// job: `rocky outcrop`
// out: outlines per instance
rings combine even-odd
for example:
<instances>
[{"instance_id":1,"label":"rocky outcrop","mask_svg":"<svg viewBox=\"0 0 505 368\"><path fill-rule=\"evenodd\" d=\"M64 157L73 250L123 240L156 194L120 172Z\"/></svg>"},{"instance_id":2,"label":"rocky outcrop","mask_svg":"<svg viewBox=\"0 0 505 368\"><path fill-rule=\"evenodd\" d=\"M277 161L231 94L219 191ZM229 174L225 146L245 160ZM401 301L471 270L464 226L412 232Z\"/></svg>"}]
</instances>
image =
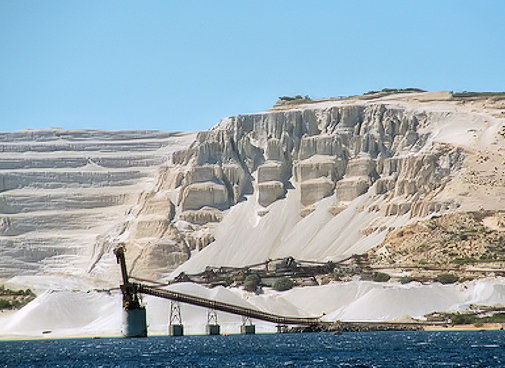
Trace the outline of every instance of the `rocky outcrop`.
<instances>
[{"instance_id":1,"label":"rocky outcrop","mask_svg":"<svg viewBox=\"0 0 505 368\"><path fill-rule=\"evenodd\" d=\"M354 200L367 193L382 203L369 207L368 211L378 211L382 217L403 215L424 216L431 212L455 209L458 203L439 203L434 198L453 174L461 168L463 157L461 149L450 145L437 145L430 142L430 131L425 129L441 117L424 110L416 111L397 105L367 102L355 104L314 105L298 109L237 116L224 119L211 130L199 133L190 147L174 154L171 169L161 174L176 193L174 223L191 254L206 246L214 236L215 228L230 209L248 197L266 210L257 212L261 217L268 213L269 206L286 197L289 190L298 190L301 207L300 216L305 217L312 213L323 198L333 198L334 203L328 211L336 217ZM385 226L369 224L372 232ZM177 264L168 264L169 269Z\"/></svg>"},{"instance_id":2,"label":"rocky outcrop","mask_svg":"<svg viewBox=\"0 0 505 368\"><path fill-rule=\"evenodd\" d=\"M430 162L432 153L416 155L427 140L429 133L419 133L418 127L430 124L430 116L424 113L417 114L383 104L363 105L337 106L321 109L308 109L239 116L226 119L209 132L200 133L198 139L189 149L174 155L174 165L193 165L186 174L181 188L179 200L182 210L193 210L206 206L224 210L235 204L254 188L258 191L258 203L265 207L285 196L286 190L296 183L301 189L301 201L303 205L310 205L334 193L339 201L348 202L365 193L378 180L377 193L386 190L387 185L395 187L394 197L412 194L416 187L429 179L427 173L436 170L437 161ZM235 175L231 176L223 171L226 164L234 165ZM410 160L419 160L420 164L413 163L410 168L404 170L401 164ZM441 184L438 179L432 186ZM450 170L458 170L453 164ZM376 171L379 165L381 172Z\"/></svg>"},{"instance_id":3,"label":"rocky outcrop","mask_svg":"<svg viewBox=\"0 0 505 368\"><path fill-rule=\"evenodd\" d=\"M136 139L133 132L114 134L94 132L48 132L0 135L0 246L10 263L22 259L64 259L74 244L93 244L89 272L97 272L113 261L106 252L118 241L126 241L129 266L135 275L156 278L168 274L183 262L191 266L242 264L282 256L298 256L304 259L325 260L365 252L380 243L388 232L415 218L479 206L491 185L501 194L498 175L504 162L500 151L505 145L499 133L502 124L495 113L483 113L474 106L470 109L446 96L418 94L411 98L403 95L364 99L355 98L330 100L278 107L263 113L240 115L224 119L212 129L183 137L162 133L149 133ZM476 163L475 146L482 157L491 157L489 161ZM90 230L76 241L75 231ZM211 244L213 249L200 252ZM485 168L486 176L478 175Z\"/></svg>"},{"instance_id":4,"label":"rocky outcrop","mask_svg":"<svg viewBox=\"0 0 505 368\"><path fill-rule=\"evenodd\" d=\"M169 199L155 193L150 196L144 193L153 183L157 175L158 167L170 161L172 151L185 147L193 138L193 134L146 131L105 131L48 129L0 133L0 278L23 274L31 274L41 272L83 274L91 270L102 272L104 267L95 268L96 263L113 247L118 238L125 235L127 228L124 222L133 206L142 201L142 213L132 231L137 238L151 232L160 235L171 223L176 210ZM106 260L112 265L113 258Z\"/></svg>"}]
</instances>

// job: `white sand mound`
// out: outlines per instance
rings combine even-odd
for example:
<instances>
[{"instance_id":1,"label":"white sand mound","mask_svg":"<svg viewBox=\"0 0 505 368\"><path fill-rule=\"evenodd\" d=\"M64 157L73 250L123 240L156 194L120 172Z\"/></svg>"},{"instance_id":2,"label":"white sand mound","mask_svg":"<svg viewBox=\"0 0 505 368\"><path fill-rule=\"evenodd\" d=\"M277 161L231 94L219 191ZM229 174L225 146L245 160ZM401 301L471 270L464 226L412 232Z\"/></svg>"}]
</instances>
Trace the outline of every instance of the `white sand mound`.
<instances>
[{"instance_id":1,"label":"white sand mound","mask_svg":"<svg viewBox=\"0 0 505 368\"><path fill-rule=\"evenodd\" d=\"M373 212L357 210L371 204L373 200L366 194L357 198L349 204L347 208L336 216L330 215L329 208L337 203L334 196L321 201L315 211L303 218L300 215L299 189L290 189L285 199L275 202L268 208L269 212L262 217L255 215L259 209L255 196L251 196L245 201L233 207L217 227L214 241L210 246L195 254L189 260L174 271L171 276L176 276L181 272L194 273L203 271L207 265L220 266L240 266L291 255L295 255L297 259L325 261L330 260L338 260L367 250L384 239L386 232L374 232L366 236L360 232L364 224L370 223L377 215ZM397 216L391 222L398 226L408 221L408 216Z\"/></svg>"},{"instance_id":2,"label":"white sand mound","mask_svg":"<svg viewBox=\"0 0 505 368\"><path fill-rule=\"evenodd\" d=\"M403 285L390 283L386 284L354 280L346 283L333 283L324 286L297 288L284 292L278 292L268 289L261 296L239 290L220 287L208 289L198 285L188 283L173 285L169 289L288 316L319 316L325 314L322 320L371 321L395 320L406 314L420 320L424 315L436 311L454 311L468 309L471 304L500 305L505 299L505 278L476 280L460 285L443 285L439 284L425 285L414 283ZM45 336L91 336L120 335L121 327L121 297L119 293L110 294L99 292L48 291L16 313L0 318L0 337L28 336L40 337L44 331L52 331ZM147 309L149 334L166 334L168 321L170 301L149 296L143 299ZM181 311L186 334L203 334L207 321L207 312L204 308L181 304ZM242 322L241 317L218 311L218 320L222 327L223 333L237 333ZM258 332L273 332L276 328L273 324L254 320Z\"/></svg>"}]
</instances>

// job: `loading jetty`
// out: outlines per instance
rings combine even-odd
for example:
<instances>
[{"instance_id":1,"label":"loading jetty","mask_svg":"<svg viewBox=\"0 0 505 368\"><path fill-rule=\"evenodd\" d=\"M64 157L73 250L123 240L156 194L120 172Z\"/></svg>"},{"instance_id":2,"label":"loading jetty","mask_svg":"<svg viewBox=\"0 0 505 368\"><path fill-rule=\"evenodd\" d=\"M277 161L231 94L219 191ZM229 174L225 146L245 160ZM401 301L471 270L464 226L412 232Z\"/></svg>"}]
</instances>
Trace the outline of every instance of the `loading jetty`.
<instances>
[{"instance_id":1,"label":"loading jetty","mask_svg":"<svg viewBox=\"0 0 505 368\"><path fill-rule=\"evenodd\" d=\"M181 336L184 332L178 303L186 303L208 309L208 322L206 326L206 332L210 335L218 335L220 331L216 311L220 311L242 316L243 322L240 333L255 334L255 326L251 323L251 319L255 319L275 323L279 332L287 331L288 327L293 325L317 330L332 324L321 320L321 317L295 317L279 315L241 306L230 304L201 297L163 289L158 286L151 286L130 281L127 271L124 244L119 244L114 250L117 261L121 268L122 280L120 287L123 299L123 313L122 332L125 337L143 337L147 336L146 308L140 304L139 294L144 294L171 300L170 316L168 329L170 335Z\"/></svg>"}]
</instances>

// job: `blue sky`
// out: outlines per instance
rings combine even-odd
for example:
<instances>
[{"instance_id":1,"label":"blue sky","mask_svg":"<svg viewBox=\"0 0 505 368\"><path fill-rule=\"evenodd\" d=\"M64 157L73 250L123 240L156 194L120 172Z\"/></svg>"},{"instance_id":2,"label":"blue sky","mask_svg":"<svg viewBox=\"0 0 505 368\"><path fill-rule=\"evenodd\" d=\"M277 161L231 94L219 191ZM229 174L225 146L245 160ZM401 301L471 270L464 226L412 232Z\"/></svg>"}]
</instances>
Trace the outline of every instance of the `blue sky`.
<instances>
[{"instance_id":1,"label":"blue sky","mask_svg":"<svg viewBox=\"0 0 505 368\"><path fill-rule=\"evenodd\" d=\"M222 117L243 113L262 111L273 105L279 96L302 94L317 98L357 94L387 87L417 87L430 90L463 90L490 91L505 90L505 1L441 1L238 1L111 1L50 1L0 0L0 131L49 127L103 129L122 129L199 130L211 128Z\"/></svg>"}]
</instances>

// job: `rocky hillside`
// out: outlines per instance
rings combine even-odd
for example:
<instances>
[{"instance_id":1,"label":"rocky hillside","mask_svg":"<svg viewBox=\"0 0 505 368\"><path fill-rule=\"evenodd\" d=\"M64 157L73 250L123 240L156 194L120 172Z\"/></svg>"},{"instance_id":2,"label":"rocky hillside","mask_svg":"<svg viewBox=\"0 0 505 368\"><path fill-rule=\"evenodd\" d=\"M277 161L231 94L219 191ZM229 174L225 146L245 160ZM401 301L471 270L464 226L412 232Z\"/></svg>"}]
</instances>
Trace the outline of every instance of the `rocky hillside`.
<instances>
[{"instance_id":1,"label":"rocky hillside","mask_svg":"<svg viewBox=\"0 0 505 368\"><path fill-rule=\"evenodd\" d=\"M505 261L505 213L500 211L476 211L474 212L461 212L451 213L414 222L388 234L381 245L370 251L370 257L373 264L378 265L396 265L409 266L424 265L428 266L468 264L485 264Z\"/></svg>"},{"instance_id":2,"label":"rocky hillside","mask_svg":"<svg viewBox=\"0 0 505 368\"><path fill-rule=\"evenodd\" d=\"M365 96L316 101L301 99L277 104L269 111L226 118L210 130L196 134L135 131L120 132L44 130L0 134L0 282L10 289L29 288L40 295L18 312L0 314L0 336L43 336L43 331L53 330L53 336L110 336L121 332L121 296L117 289L120 273L111 251L116 242L126 242L128 267L134 277L154 279L173 278L182 272L195 273L215 265L201 276L229 274L228 266L245 266L271 259L274 271L283 267L277 258L293 256L299 265L333 266L333 273L310 278L312 287L297 287L281 293L274 292L263 279L264 293L257 295L239 288L217 287L211 289L189 282L172 284L167 288L284 315L303 316L325 314L325 320L390 320L412 316L418 319L439 311L471 311L480 304L485 311L502 307L505 288L502 276L505 263L505 99L499 95L383 91ZM169 310L167 301L146 296L150 333L165 333ZM208 315L198 307L182 305L185 325L191 333L200 333ZM225 314L219 317L225 332L237 331L242 319ZM355 254L354 263L315 265L309 261L339 261ZM465 282L452 285L425 284L413 281ZM274 325L259 325L259 331L274 331Z\"/></svg>"},{"instance_id":3,"label":"rocky hillside","mask_svg":"<svg viewBox=\"0 0 505 368\"><path fill-rule=\"evenodd\" d=\"M152 191L144 194L142 203L134 209L135 218L126 225L128 229L129 259L136 274L154 277L165 275L184 262L174 273L200 271L208 265L243 265L283 256L312 260L337 260L355 253L363 253L380 244L389 232L411 222L431 215L482 209L495 210L502 208L505 200L503 182L505 140L503 136L505 101L501 96L488 97L454 98L449 92L384 95L282 104L267 112L226 118L209 131L200 132L189 148L174 153L171 164L163 168Z\"/></svg>"},{"instance_id":4,"label":"rocky hillside","mask_svg":"<svg viewBox=\"0 0 505 368\"><path fill-rule=\"evenodd\" d=\"M101 258L108 248L108 236L120 237L123 231L123 224L131 207L136 204L142 192L153 185L159 166L170 160L171 151L181 148L194 138L189 134L142 131L67 131L59 129L43 130L29 130L10 133L0 133L0 278L39 273L83 274L93 269L94 261Z\"/></svg>"},{"instance_id":5,"label":"rocky hillside","mask_svg":"<svg viewBox=\"0 0 505 368\"><path fill-rule=\"evenodd\" d=\"M415 92L398 94L381 93L364 96L314 101L305 99L276 104L270 111L225 118L210 130L193 134L130 131L116 132L44 130L0 134L0 277L39 272L59 272L103 277L116 268L110 249L118 240L127 242L127 260L134 274L141 277L158 278L185 272L197 272L208 266L239 266L286 256L307 260L329 261L368 252L377 263L400 262L417 252L418 242L433 243L438 235L429 232L408 242L394 241L404 225L418 233L416 226L429 226L431 216L480 211L487 213L502 210L505 204L505 99L501 96L455 96L446 92ZM487 245L482 245L482 252L462 251L450 257L481 257ZM431 252L413 259L431 257ZM391 253L376 252L386 248Z\"/></svg>"}]
</instances>

